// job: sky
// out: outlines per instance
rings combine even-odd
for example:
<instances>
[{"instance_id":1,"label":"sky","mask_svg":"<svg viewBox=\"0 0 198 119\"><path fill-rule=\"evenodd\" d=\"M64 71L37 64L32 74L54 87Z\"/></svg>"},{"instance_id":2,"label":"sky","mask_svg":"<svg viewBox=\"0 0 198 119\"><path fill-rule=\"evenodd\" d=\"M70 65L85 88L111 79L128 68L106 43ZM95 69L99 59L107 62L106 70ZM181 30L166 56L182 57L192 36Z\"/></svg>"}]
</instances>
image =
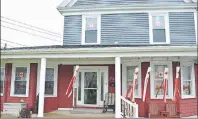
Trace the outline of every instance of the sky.
<instances>
[{"instance_id":1,"label":"sky","mask_svg":"<svg viewBox=\"0 0 198 119\"><path fill-rule=\"evenodd\" d=\"M61 45L63 40L62 38L63 36L63 26L64 20L62 15L58 12L57 7L63 0L1 0L1 46L7 43L7 47L14 47L33 46L54 45ZM19 44L14 44L14 43L18 43ZM39 27L39 30L38 28L34 27ZM22 45L17 45L20 44Z\"/></svg>"}]
</instances>

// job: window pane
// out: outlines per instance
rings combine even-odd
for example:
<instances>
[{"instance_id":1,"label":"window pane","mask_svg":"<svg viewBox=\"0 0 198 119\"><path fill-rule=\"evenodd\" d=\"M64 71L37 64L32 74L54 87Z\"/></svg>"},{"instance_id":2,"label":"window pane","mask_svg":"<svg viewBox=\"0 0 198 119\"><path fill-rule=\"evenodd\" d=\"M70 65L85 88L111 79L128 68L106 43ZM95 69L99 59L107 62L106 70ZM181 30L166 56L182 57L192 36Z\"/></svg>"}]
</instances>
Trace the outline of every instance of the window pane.
<instances>
[{"instance_id":1,"label":"window pane","mask_svg":"<svg viewBox=\"0 0 198 119\"><path fill-rule=\"evenodd\" d=\"M1 79L0 80L4 80L5 75L5 71L4 68L1 68Z\"/></svg>"},{"instance_id":2,"label":"window pane","mask_svg":"<svg viewBox=\"0 0 198 119\"><path fill-rule=\"evenodd\" d=\"M134 73L135 71L136 66L127 66L127 89L129 85L129 84L133 84ZM136 82L135 96L136 95L138 95L138 83L139 77Z\"/></svg>"},{"instance_id":3,"label":"window pane","mask_svg":"<svg viewBox=\"0 0 198 119\"><path fill-rule=\"evenodd\" d=\"M153 28L154 29L165 29L165 21L164 16L153 16L152 18L153 22L152 20Z\"/></svg>"},{"instance_id":4,"label":"window pane","mask_svg":"<svg viewBox=\"0 0 198 119\"><path fill-rule=\"evenodd\" d=\"M46 81L54 81L54 68L47 68L46 71Z\"/></svg>"},{"instance_id":5,"label":"window pane","mask_svg":"<svg viewBox=\"0 0 198 119\"><path fill-rule=\"evenodd\" d=\"M192 95L192 81L183 81L183 95Z\"/></svg>"},{"instance_id":6,"label":"window pane","mask_svg":"<svg viewBox=\"0 0 198 119\"><path fill-rule=\"evenodd\" d=\"M184 79L182 80L191 80L192 79L191 75L192 77L191 73L192 75L192 66L184 66L183 69L183 73L182 71Z\"/></svg>"},{"instance_id":7,"label":"window pane","mask_svg":"<svg viewBox=\"0 0 198 119\"><path fill-rule=\"evenodd\" d=\"M26 81L15 81L14 88L14 94L26 94Z\"/></svg>"},{"instance_id":8,"label":"window pane","mask_svg":"<svg viewBox=\"0 0 198 119\"><path fill-rule=\"evenodd\" d=\"M84 104L97 104L97 89L84 89Z\"/></svg>"},{"instance_id":9,"label":"window pane","mask_svg":"<svg viewBox=\"0 0 198 119\"><path fill-rule=\"evenodd\" d=\"M85 72L84 77L85 81L84 79L84 88L97 88L97 72Z\"/></svg>"},{"instance_id":10,"label":"window pane","mask_svg":"<svg viewBox=\"0 0 198 119\"><path fill-rule=\"evenodd\" d=\"M4 89L4 81L0 80L0 94L2 94Z\"/></svg>"},{"instance_id":11,"label":"window pane","mask_svg":"<svg viewBox=\"0 0 198 119\"><path fill-rule=\"evenodd\" d=\"M52 95L54 94L54 81L45 81L45 94Z\"/></svg>"},{"instance_id":12,"label":"window pane","mask_svg":"<svg viewBox=\"0 0 198 119\"><path fill-rule=\"evenodd\" d=\"M166 42L166 36L165 29L153 29L153 42Z\"/></svg>"},{"instance_id":13,"label":"window pane","mask_svg":"<svg viewBox=\"0 0 198 119\"><path fill-rule=\"evenodd\" d=\"M163 88L163 84L161 88L161 85L163 81L164 80L155 80L154 83L154 89L155 87L154 92L155 96L156 95L158 91L158 95L163 95L164 91ZM168 90L166 94L167 96L168 94ZM167 82L167 86L168 88L168 84Z\"/></svg>"},{"instance_id":14,"label":"window pane","mask_svg":"<svg viewBox=\"0 0 198 119\"><path fill-rule=\"evenodd\" d=\"M86 30L97 30L97 18L86 18Z\"/></svg>"},{"instance_id":15,"label":"window pane","mask_svg":"<svg viewBox=\"0 0 198 119\"><path fill-rule=\"evenodd\" d=\"M27 67L16 67L15 80L26 80L27 76Z\"/></svg>"},{"instance_id":16,"label":"window pane","mask_svg":"<svg viewBox=\"0 0 198 119\"><path fill-rule=\"evenodd\" d=\"M85 33L85 43L97 43L97 30L86 30Z\"/></svg>"},{"instance_id":17,"label":"window pane","mask_svg":"<svg viewBox=\"0 0 198 119\"><path fill-rule=\"evenodd\" d=\"M81 98L81 72L79 72L79 76L78 85L78 99L80 102Z\"/></svg>"}]
</instances>

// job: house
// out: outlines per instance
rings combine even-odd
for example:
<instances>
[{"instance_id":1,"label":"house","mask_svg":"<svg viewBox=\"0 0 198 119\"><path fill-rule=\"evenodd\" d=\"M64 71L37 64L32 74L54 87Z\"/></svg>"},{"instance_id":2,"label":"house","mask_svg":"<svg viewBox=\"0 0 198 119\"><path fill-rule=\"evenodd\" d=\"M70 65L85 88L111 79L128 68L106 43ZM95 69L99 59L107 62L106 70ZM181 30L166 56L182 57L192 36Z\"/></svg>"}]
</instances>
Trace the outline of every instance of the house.
<instances>
[{"instance_id":1,"label":"house","mask_svg":"<svg viewBox=\"0 0 198 119\"><path fill-rule=\"evenodd\" d=\"M148 105L150 102L159 103L163 103L163 90L160 90L157 97L155 96L157 92L157 88L163 80L163 76L158 75L163 73L165 67L168 68L167 102L172 102L177 66L181 66L179 87L180 97L177 102L177 108L181 113L183 117L188 116L197 115L197 100L198 93L197 84L198 78L197 71L198 67L197 60L197 0L65 0L56 8L64 18L64 32L63 45L36 47L8 48L1 51L1 111L5 111L4 103L14 104L23 100L29 107L33 106L39 92L39 109L38 116L42 117L44 112L49 112L60 109L64 110L68 110L76 108L102 108L104 97L107 92L115 93L116 97L116 102L115 117L121 117L121 98L126 96L127 87L133 76L134 68L139 67L139 72L135 96L135 101L138 105L138 116L143 117L148 117ZM68 98L65 94L70 81L73 75L74 69L76 65L80 66L74 86L72 96ZM142 102L144 82L148 67L151 67L151 71L147 89L145 102Z\"/></svg>"}]
</instances>

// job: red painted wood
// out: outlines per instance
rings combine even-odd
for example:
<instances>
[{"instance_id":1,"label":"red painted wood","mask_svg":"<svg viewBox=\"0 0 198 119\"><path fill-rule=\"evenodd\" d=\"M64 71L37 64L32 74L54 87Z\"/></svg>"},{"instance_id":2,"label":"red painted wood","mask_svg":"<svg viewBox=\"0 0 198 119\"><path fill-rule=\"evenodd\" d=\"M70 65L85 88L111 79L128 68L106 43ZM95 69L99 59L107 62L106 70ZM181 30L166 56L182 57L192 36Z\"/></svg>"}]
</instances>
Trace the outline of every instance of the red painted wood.
<instances>
[{"instance_id":1,"label":"red painted wood","mask_svg":"<svg viewBox=\"0 0 198 119\"><path fill-rule=\"evenodd\" d=\"M23 101L27 103L29 107L33 106L34 103L36 98L36 90L37 74L37 64L32 63L31 65L30 63L30 72L29 87L29 97L12 97L10 96L11 84L11 80L12 68L12 64L8 63L10 64L6 64L6 75L5 90L5 95L4 102L12 103L16 103L21 101L21 99L25 100Z\"/></svg>"},{"instance_id":2,"label":"red painted wood","mask_svg":"<svg viewBox=\"0 0 198 119\"><path fill-rule=\"evenodd\" d=\"M73 100L73 93L69 98L65 95L66 91L66 90L68 86L72 76L73 76L73 65L59 65L59 66L58 70L59 68L58 74L59 72L58 77L58 108L72 108Z\"/></svg>"}]
</instances>

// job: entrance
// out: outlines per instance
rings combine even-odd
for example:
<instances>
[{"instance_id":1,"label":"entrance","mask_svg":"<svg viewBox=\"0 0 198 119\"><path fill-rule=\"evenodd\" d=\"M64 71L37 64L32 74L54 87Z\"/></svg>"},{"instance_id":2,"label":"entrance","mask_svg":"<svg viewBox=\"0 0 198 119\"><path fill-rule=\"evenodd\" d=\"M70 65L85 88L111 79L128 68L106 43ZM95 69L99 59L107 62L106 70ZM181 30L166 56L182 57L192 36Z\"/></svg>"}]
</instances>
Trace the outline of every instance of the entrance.
<instances>
[{"instance_id":1,"label":"entrance","mask_svg":"<svg viewBox=\"0 0 198 119\"><path fill-rule=\"evenodd\" d=\"M108 91L108 67L101 67L97 66L93 67L92 66L90 67L80 67L79 72L77 78L77 105L86 106L94 106L98 107L99 106L103 106L104 97L105 95Z\"/></svg>"}]
</instances>

